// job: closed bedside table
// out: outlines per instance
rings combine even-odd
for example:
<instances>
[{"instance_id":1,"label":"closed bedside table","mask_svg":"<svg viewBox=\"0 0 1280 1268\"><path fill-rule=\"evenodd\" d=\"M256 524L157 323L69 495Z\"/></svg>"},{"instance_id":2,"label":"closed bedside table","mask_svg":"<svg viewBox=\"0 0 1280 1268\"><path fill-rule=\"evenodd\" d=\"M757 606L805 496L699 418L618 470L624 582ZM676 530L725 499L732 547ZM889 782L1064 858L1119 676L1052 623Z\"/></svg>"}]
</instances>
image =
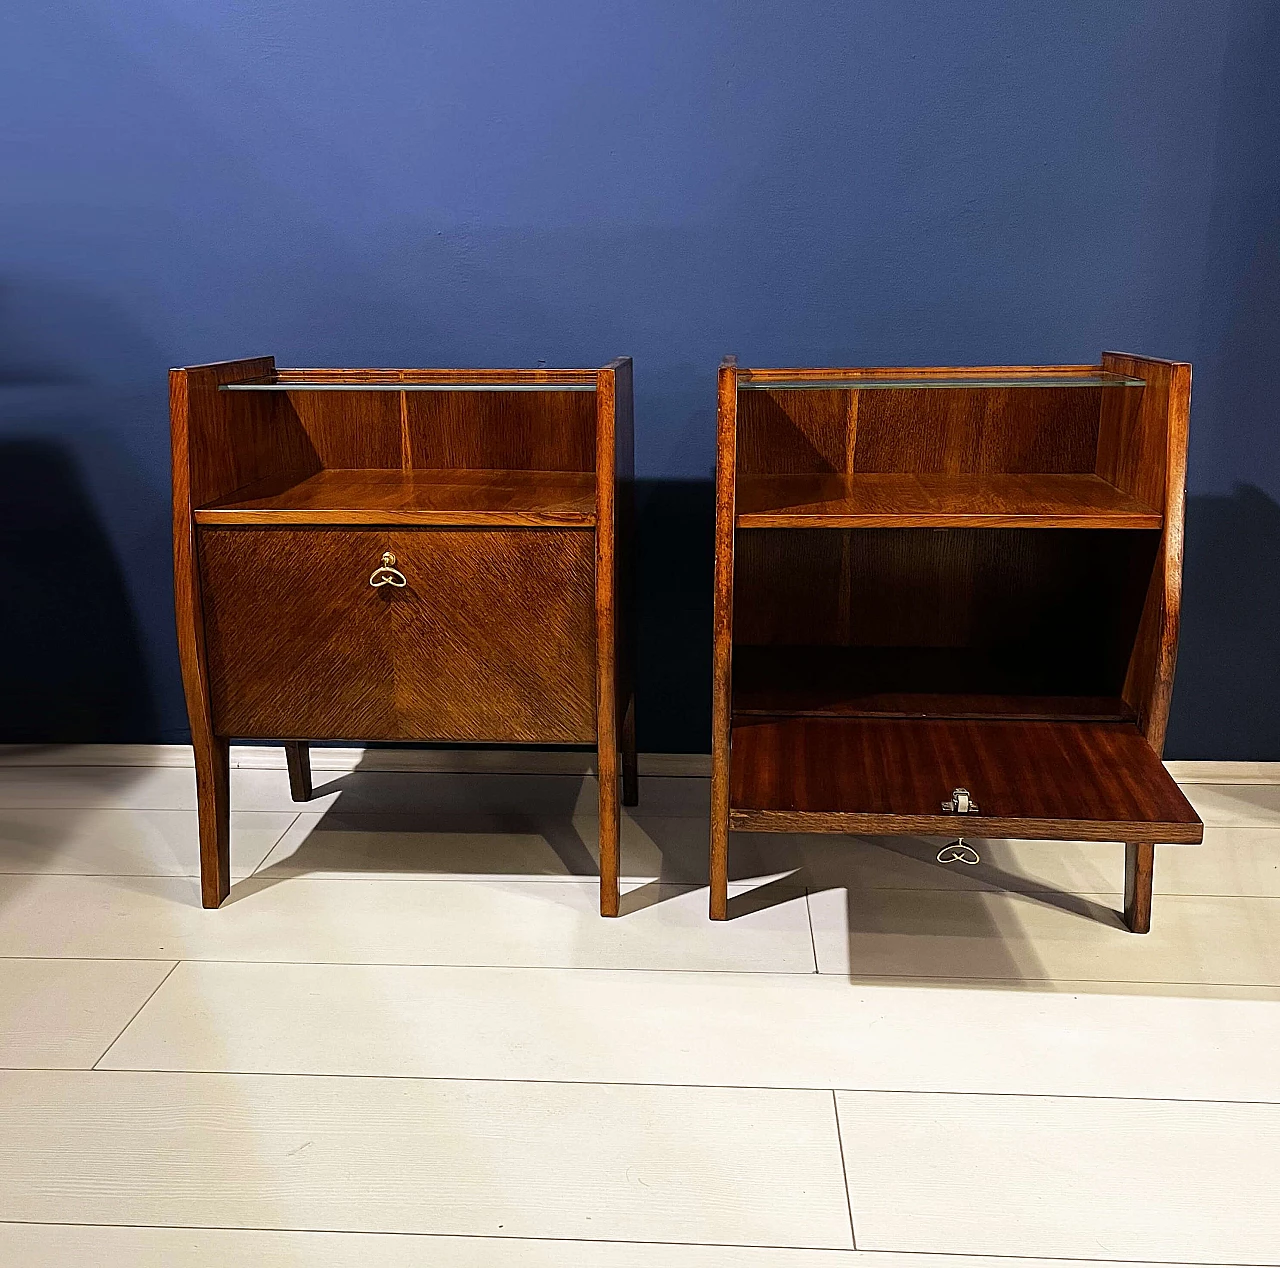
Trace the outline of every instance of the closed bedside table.
<instances>
[{"instance_id":1,"label":"closed bedside table","mask_svg":"<svg viewBox=\"0 0 1280 1268\"><path fill-rule=\"evenodd\" d=\"M231 738L285 742L294 798L311 796L307 742L323 740L591 745L598 753L602 915L618 914L619 775L625 804L636 802L631 608L634 505L631 361L624 357L599 370L277 370L272 357L177 369L171 372L176 610L182 666L196 760L203 904L215 908L228 895L228 757Z\"/></svg>"}]
</instances>

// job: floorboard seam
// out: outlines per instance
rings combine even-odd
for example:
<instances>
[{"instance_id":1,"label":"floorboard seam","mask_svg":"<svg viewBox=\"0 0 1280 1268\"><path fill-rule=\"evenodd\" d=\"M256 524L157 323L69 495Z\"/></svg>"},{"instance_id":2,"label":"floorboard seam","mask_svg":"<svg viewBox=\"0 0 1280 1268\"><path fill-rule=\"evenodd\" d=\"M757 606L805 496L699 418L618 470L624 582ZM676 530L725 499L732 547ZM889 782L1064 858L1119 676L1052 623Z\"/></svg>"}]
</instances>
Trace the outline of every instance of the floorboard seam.
<instances>
[{"instance_id":1,"label":"floorboard seam","mask_svg":"<svg viewBox=\"0 0 1280 1268\"><path fill-rule=\"evenodd\" d=\"M165 975L125 1024L89 1069L96 1071L100 1062L104 1060L111 1050L174 972L182 961L175 960Z\"/></svg>"}]
</instances>

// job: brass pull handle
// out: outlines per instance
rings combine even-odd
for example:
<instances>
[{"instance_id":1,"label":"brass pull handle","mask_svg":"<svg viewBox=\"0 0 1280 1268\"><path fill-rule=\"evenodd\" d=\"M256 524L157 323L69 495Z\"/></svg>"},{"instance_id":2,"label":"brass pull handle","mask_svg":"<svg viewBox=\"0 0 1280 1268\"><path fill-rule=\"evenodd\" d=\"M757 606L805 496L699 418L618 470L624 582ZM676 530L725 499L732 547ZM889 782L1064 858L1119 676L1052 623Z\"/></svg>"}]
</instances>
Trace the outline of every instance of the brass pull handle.
<instances>
[{"instance_id":1,"label":"brass pull handle","mask_svg":"<svg viewBox=\"0 0 1280 1268\"><path fill-rule=\"evenodd\" d=\"M407 585L407 578L395 567L396 557L392 552L384 552L381 558L381 566L374 570L369 579L370 586L376 588L388 585L403 587Z\"/></svg>"}]
</instances>

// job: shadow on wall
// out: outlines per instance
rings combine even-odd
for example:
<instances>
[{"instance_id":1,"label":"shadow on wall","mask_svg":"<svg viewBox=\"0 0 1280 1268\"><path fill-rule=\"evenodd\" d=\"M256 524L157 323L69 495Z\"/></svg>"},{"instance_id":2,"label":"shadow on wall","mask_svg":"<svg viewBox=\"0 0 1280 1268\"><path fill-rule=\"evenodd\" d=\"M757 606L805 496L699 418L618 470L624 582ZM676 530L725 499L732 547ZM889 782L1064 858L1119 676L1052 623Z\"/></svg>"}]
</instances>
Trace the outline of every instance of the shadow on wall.
<instances>
[{"instance_id":1,"label":"shadow on wall","mask_svg":"<svg viewBox=\"0 0 1280 1268\"><path fill-rule=\"evenodd\" d=\"M75 463L60 446L46 439L0 439L0 742L90 742L135 741L156 736L157 727L142 651L123 576Z\"/></svg>"},{"instance_id":2,"label":"shadow on wall","mask_svg":"<svg viewBox=\"0 0 1280 1268\"><path fill-rule=\"evenodd\" d=\"M1231 496L1193 496L1188 499L1183 612L1178 670L1165 755L1172 760L1280 760L1280 506L1254 485L1238 485Z\"/></svg>"}]
</instances>

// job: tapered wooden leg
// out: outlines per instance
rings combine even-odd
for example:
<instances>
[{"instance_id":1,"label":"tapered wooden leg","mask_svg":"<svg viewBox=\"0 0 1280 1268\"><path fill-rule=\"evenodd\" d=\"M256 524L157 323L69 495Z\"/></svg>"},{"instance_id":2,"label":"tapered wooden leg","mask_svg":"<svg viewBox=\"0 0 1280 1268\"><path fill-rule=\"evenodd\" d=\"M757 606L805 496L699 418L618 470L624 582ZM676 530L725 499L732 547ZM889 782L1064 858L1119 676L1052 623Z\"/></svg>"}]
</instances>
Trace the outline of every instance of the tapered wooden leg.
<instances>
[{"instance_id":1,"label":"tapered wooden leg","mask_svg":"<svg viewBox=\"0 0 1280 1268\"><path fill-rule=\"evenodd\" d=\"M600 911L602 916L615 917L619 912L619 856L620 812L618 791L618 754L611 736L608 743L599 745L597 752L599 800Z\"/></svg>"},{"instance_id":2,"label":"tapered wooden leg","mask_svg":"<svg viewBox=\"0 0 1280 1268\"><path fill-rule=\"evenodd\" d=\"M622 719L621 752L623 793L622 804L629 807L638 805L638 763L636 743L635 712L635 699L633 694L628 700Z\"/></svg>"},{"instance_id":3,"label":"tapered wooden leg","mask_svg":"<svg viewBox=\"0 0 1280 1268\"><path fill-rule=\"evenodd\" d=\"M310 801L313 791L308 745L301 741L287 741L284 745L289 778L291 797L296 802Z\"/></svg>"},{"instance_id":4,"label":"tapered wooden leg","mask_svg":"<svg viewBox=\"0 0 1280 1268\"><path fill-rule=\"evenodd\" d=\"M1125 923L1132 932L1145 934L1150 931L1152 900L1155 845L1150 843L1127 843L1126 848L1126 864L1124 914Z\"/></svg>"},{"instance_id":5,"label":"tapered wooden leg","mask_svg":"<svg viewBox=\"0 0 1280 1268\"><path fill-rule=\"evenodd\" d=\"M200 851L202 905L206 908L217 908L228 895L230 886L229 863L229 742L226 738L193 736L195 761Z\"/></svg>"},{"instance_id":6,"label":"tapered wooden leg","mask_svg":"<svg viewBox=\"0 0 1280 1268\"><path fill-rule=\"evenodd\" d=\"M709 913L711 920L726 920L728 916L728 794L727 761L717 760L718 755L713 754L711 797L709 865L710 896Z\"/></svg>"}]
</instances>

